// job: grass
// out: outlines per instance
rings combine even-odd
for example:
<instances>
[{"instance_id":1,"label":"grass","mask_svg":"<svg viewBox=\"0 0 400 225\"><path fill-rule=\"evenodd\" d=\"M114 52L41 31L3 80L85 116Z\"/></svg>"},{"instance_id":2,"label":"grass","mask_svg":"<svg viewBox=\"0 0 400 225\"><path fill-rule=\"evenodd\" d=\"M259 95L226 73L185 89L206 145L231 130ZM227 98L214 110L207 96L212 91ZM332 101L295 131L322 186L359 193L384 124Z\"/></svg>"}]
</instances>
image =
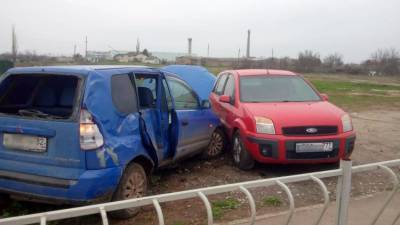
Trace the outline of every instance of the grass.
<instances>
[{"instance_id":1,"label":"grass","mask_svg":"<svg viewBox=\"0 0 400 225\"><path fill-rule=\"evenodd\" d=\"M387 106L392 107L400 107L400 85L383 84L367 82L357 82L350 80L342 80L322 79L314 77L308 78L319 91L319 92L328 94L331 102L346 109L357 110L367 109L373 107Z\"/></svg>"},{"instance_id":2,"label":"grass","mask_svg":"<svg viewBox=\"0 0 400 225\"><path fill-rule=\"evenodd\" d=\"M237 200L233 198L226 198L228 199L213 201L212 204L212 210L213 216L215 219L219 219L224 215L226 211L238 208L240 206L240 202Z\"/></svg>"},{"instance_id":3,"label":"grass","mask_svg":"<svg viewBox=\"0 0 400 225\"><path fill-rule=\"evenodd\" d=\"M269 206L278 207L282 205L282 201L279 197L273 196L268 196L264 198L263 197L262 202L263 206Z\"/></svg>"}]
</instances>

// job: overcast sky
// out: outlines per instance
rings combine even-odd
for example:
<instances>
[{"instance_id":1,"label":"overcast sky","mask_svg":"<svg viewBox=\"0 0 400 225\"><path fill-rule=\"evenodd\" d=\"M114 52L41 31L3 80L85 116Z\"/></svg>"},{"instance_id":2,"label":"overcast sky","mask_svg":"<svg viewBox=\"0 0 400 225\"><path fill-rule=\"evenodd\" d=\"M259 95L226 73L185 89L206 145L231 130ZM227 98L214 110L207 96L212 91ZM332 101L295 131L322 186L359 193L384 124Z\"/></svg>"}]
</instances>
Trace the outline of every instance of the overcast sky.
<instances>
[{"instance_id":1,"label":"overcast sky","mask_svg":"<svg viewBox=\"0 0 400 225\"><path fill-rule=\"evenodd\" d=\"M307 49L317 51L323 57L332 52L342 53L346 62L358 62L370 56L371 52L379 48L395 47L400 50L400 0L244 0L240 1L228 0L112 0L0 0L0 52L9 52L11 47L11 26L15 24L20 52L27 50L56 55L72 55L75 43L79 52L84 53L84 36L88 36L88 50L135 50L136 38L140 38L142 46L152 51L187 52L187 37L193 37L193 52L199 55L207 55L207 44L210 43L210 56L236 57L239 47L244 54L246 45L246 30L251 29L252 33L251 56L270 56L272 47L277 57L288 56L297 57L298 52Z\"/></svg>"}]
</instances>

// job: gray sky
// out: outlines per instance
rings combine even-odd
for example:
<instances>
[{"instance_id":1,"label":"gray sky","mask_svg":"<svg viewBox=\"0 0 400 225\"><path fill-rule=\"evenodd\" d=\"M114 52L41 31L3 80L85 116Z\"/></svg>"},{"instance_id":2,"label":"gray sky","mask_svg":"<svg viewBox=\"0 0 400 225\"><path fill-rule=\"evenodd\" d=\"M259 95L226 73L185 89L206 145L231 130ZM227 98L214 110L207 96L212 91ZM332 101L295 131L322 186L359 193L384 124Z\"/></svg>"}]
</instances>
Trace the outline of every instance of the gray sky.
<instances>
[{"instance_id":1,"label":"gray sky","mask_svg":"<svg viewBox=\"0 0 400 225\"><path fill-rule=\"evenodd\" d=\"M299 51L309 49L319 52L322 57L333 52L340 52L347 62L358 62L367 58L377 48L395 47L400 50L400 0L248 0L244 1L228 0L135 0L1 0L0 5L0 52L11 51L11 25L15 25L18 37L19 51L34 50L39 53L50 53L54 55L72 55L75 43L79 52L84 53L84 38L87 34L89 41L89 50L110 50L109 46L118 50L135 50L137 36L141 41L141 45L151 51L187 52L187 37L193 37L193 52L199 55L206 55L209 42L211 56L235 57L239 48L244 52L246 43L246 29L252 29L252 43L251 50L252 56L270 56L272 47L278 57L288 56L296 57Z\"/></svg>"}]
</instances>

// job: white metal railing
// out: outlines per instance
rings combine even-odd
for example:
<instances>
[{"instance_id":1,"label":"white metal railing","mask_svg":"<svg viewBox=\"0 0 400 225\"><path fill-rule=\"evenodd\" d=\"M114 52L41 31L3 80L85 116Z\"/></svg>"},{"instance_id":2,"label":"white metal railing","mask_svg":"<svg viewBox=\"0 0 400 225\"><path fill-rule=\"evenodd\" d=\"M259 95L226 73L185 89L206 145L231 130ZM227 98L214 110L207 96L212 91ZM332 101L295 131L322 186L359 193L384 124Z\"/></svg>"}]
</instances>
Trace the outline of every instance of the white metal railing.
<instances>
[{"instance_id":1,"label":"white metal railing","mask_svg":"<svg viewBox=\"0 0 400 225\"><path fill-rule=\"evenodd\" d=\"M212 208L207 196L208 195L223 193L233 191L240 191L244 193L248 200L250 206L251 214L249 220L249 224L254 224L256 217L256 207L254 199L248 188L264 187L273 185L277 185L283 189L287 195L289 200L290 209L284 224L288 225L292 218L295 208L294 199L291 191L287 185L289 183L311 180L318 184L324 196L324 206L315 221L315 225L319 224L327 209L329 201L329 194L326 186L321 179L331 177L338 177L336 203L337 201L336 225L346 225L351 186L351 180L352 174L381 169L386 172L391 176L393 183L393 188L374 217L371 225L375 224L387 206L392 200L394 195L399 188L399 179L396 173L389 167L400 166L400 159L394 160L362 165L352 167L352 162L349 160L342 160L339 169L288 176L237 183L177 192L120 201L86 206L60 210L15 217L0 219L0 224L23 224L40 223L40 225L44 225L51 221L96 214L100 214L104 225L108 225L108 221L107 212L129 208L153 205L156 211L160 225L164 225L164 218L162 209L159 203L198 197L202 200L207 211L208 223L209 225L213 224ZM392 223L393 225L400 220L400 211Z\"/></svg>"}]
</instances>

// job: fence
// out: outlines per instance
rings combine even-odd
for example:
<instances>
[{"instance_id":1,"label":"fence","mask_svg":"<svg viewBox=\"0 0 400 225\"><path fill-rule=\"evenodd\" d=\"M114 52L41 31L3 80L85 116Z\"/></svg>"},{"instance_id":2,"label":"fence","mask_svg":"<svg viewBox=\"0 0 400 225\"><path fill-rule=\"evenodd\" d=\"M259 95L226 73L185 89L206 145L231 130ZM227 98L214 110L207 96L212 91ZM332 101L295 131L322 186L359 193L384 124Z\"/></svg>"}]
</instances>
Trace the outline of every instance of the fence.
<instances>
[{"instance_id":1,"label":"fence","mask_svg":"<svg viewBox=\"0 0 400 225\"><path fill-rule=\"evenodd\" d=\"M40 225L44 225L48 222L58 220L96 214L100 214L104 225L109 225L107 212L123 209L137 207L153 205L155 209L158 217L159 224L164 225L164 218L162 209L160 203L198 197L202 200L207 211L208 223L209 225L213 224L213 216L210 202L207 197L209 195L222 193L239 190L245 194L250 206L251 215L249 219L249 224L254 224L256 219L256 204L248 188L264 187L274 185L280 186L288 196L290 208L284 224L288 225L292 218L295 209L293 195L287 184L297 182L310 180L316 182L322 190L324 197L324 205L314 223L316 225L320 224L322 218L328 206L329 200L329 194L322 178L338 177L336 203L337 203L336 220L336 225L346 225L351 186L351 180L352 174L377 170L383 170L392 178L393 188L389 193L386 199L378 211L374 216L370 224L374 225L386 208L399 188L399 179L396 173L389 167L400 166L400 159L382 162L362 165L352 167L352 162L342 160L338 169L311 173L245 182L197 189L133 199L115 202L79 207L68 209L47 212L3 219L0 220L0 224L23 224L40 223ZM392 223L393 225L400 220L400 211Z\"/></svg>"}]
</instances>

